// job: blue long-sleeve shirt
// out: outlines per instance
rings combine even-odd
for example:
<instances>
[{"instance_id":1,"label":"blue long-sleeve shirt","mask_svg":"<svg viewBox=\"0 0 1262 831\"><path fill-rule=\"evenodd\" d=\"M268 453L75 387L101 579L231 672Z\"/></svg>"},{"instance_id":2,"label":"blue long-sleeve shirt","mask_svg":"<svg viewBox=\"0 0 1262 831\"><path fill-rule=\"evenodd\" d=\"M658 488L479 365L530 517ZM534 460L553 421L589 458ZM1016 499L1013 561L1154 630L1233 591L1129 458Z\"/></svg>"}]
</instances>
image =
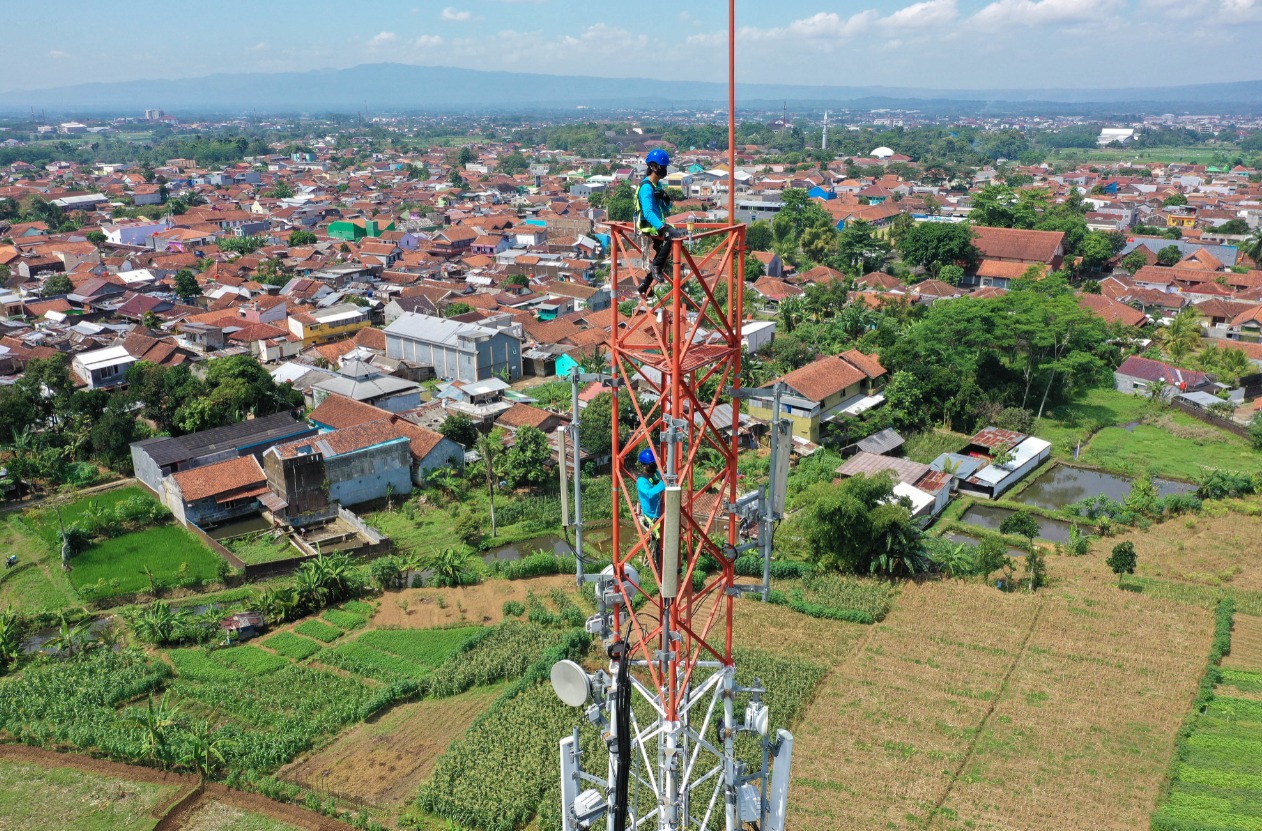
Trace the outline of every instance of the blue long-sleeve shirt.
<instances>
[{"instance_id":1,"label":"blue long-sleeve shirt","mask_svg":"<svg viewBox=\"0 0 1262 831\"><path fill-rule=\"evenodd\" d=\"M647 520L656 521L661 515L662 495L666 486L664 482L660 477L651 481L646 477L642 476L637 479L637 489L640 502L641 513Z\"/></svg>"},{"instance_id":2,"label":"blue long-sleeve shirt","mask_svg":"<svg viewBox=\"0 0 1262 831\"><path fill-rule=\"evenodd\" d=\"M655 231L660 231L665 222L665 215L671 201L662 184L655 185L646 177L640 185L637 194L641 227L649 226Z\"/></svg>"}]
</instances>

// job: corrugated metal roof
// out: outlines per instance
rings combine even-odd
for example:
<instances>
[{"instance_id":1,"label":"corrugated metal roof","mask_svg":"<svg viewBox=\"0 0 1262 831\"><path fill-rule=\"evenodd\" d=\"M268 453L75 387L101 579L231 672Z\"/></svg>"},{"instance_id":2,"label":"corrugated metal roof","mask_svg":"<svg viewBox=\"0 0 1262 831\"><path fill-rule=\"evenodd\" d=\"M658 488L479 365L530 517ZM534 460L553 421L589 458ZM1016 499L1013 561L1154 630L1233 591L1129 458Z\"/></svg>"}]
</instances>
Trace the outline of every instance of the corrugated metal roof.
<instances>
[{"instance_id":1,"label":"corrugated metal roof","mask_svg":"<svg viewBox=\"0 0 1262 831\"><path fill-rule=\"evenodd\" d=\"M861 451L836 470L839 475L845 477L861 474L870 476L887 471L892 472L902 482L909 485L913 484L930 470L929 466L908 460L889 457Z\"/></svg>"}]
</instances>

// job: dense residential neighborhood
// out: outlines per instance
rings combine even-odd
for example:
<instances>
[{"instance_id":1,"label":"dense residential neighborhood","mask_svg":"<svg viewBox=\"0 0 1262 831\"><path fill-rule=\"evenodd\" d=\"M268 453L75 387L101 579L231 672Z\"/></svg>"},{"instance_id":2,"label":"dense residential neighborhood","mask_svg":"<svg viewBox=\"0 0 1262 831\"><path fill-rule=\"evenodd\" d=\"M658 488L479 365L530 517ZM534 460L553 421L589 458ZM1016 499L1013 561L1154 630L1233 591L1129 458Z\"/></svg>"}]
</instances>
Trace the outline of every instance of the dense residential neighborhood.
<instances>
[{"instance_id":1,"label":"dense residential neighborhood","mask_svg":"<svg viewBox=\"0 0 1262 831\"><path fill-rule=\"evenodd\" d=\"M369 828L587 829L602 826L618 792L564 796L556 743L573 734L602 774L620 757L602 707L568 708L554 666L578 667L583 702L612 703L610 621L679 592L689 614L727 620L741 698L728 739L750 770L787 744L766 722L798 731L787 828L937 827L1235 829L1258 828L1258 689L1262 687L1262 566L1255 555L1262 495L1262 121L1251 115L1040 115L897 108L791 112L742 111L732 151L714 113L669 108L556 115L201 116L188 113L0 117L0 623L0 778L43 788L65 750L77 789L106 776L157 788L137 830L276 831ZM641 192L658 176L682 278L654 274ZM658 530L670 484L700 554L670 575ZM653 636L696 658L710 654L662 613ZM0 823L35 810L0 784ZM641 570L621 579L619 544ZM666 391L665 358L685 388ZM728 375L704 362L728 349ZM749 783L740 804L765 805ZM658 804L645 779L636 798Z\"/></svg>"}]
</instances>

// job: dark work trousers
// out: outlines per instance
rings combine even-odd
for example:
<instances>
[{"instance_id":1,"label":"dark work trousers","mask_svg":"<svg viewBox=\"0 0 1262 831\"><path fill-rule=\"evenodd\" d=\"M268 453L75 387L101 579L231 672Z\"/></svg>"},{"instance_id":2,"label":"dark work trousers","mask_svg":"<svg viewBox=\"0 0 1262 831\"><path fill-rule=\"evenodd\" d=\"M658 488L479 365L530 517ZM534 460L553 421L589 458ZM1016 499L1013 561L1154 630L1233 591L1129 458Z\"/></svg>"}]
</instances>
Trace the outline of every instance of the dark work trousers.
<instances>
[{"instance_id":1,"label":"dark work trousers","mask_svg":"<svg viewBox=\"0 0 1262 831\"><path fill-rule=\"evenodd\" d=\"M636 290L642 295L647 294L652 284L655 274L661 275L663 279L670 279L666 272L671 253L671 235L663 233L657 236L649 236L654 254L650 268Z\"/></svg>"}]
</instances>

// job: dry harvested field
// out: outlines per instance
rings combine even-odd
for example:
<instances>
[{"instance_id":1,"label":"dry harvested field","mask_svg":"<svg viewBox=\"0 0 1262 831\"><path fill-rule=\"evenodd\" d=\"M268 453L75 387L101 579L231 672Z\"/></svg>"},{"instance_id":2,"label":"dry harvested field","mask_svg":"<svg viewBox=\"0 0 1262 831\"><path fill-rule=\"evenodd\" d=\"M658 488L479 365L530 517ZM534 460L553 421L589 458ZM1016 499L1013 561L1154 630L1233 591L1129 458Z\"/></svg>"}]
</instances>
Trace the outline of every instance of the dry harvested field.
<instances>
[{"instance_id":1,"label":"dry harvested field","mask_svg":"<svg viewBox=\"0 0 1262 831\"><path fill-rule=\"evenodd\" d=\"M334 743L281 769L279 777L321 793L327 792L373 806L396 808L414 797L419 786L431 773L435 762L452 740L460 736L502 691L501 687L476 689L448 699L433 699L399 705L387 712L342 734Z\"/></svg>"},{"instance_id":2,"label":"dry harvested field","mask_svg":"<svg viewBox=\"0 0 1262 831\"><path fill-rule=\"evenodd\" d=\"M1254 672L1262 672L1262 617L1237 614L1234 619L1231 641L1231 650L1222 663L1223 668Z\"/></svg>"},{"instance_id":3,"label":"dry harvested field","mask_svg":"<svg viewBox=\"0 0 1262 831\"><path fill-rule=\"evenodd\" d=\"M179 831L301 831L296 827L259 814L246 811L219 801L204 800L179 824Z\"/></svg>"},{"instance_id":4,"label":"dry harvested field","mask_svg":"<svg viewBox=\"0 0 1262 831\"><path fill-rule=\"evenodd\" d=\"M973 829L1132 829L1146 827L1173 751L1175 733L1188 705L1207 654L1211 625L1206 611L1083 581L1034 595L1006 595L984 586L954 582L907 586L888 619L868 630L850 657L836 664L797 730L791 824L795 831L898 828Z\"/></svg>"},{"instance_id":5,"label":"dry harvested field","mask_svg":"<svg viewBox=\"0 0 1262 831\"><path fill-rule=\"evenodd\" d=\"M1262 532L1262 509L1262 498L1252 496L1246 500L1235 500L1212 506L1213 516L1178 517L1143 530L1129 530L1112 538L1095 541L1093 553L1102 560L1117 541L1133 541L1138 557L1137 575L1211 586L1226 586L1245 591L1262 591L1262 560L1256 557L1257 541Z\"/></svg>"},{"instance_id":6,"label":"dry harvested field","mask_svg":"<svg viewBox=\"0 0 1262 831\"><path fill-rule=\"evenodd\" d=\"M574 591L575 583L573 575L553 575L521 580L492 580L473 586L441 589L435 588L409 589L386 593L371 623L371 628L433 628L456 624L491 625L503 621L502 604L509 600L525 601L529 591L545 599L554 587Z\"/></svg>"}]
</instances>

